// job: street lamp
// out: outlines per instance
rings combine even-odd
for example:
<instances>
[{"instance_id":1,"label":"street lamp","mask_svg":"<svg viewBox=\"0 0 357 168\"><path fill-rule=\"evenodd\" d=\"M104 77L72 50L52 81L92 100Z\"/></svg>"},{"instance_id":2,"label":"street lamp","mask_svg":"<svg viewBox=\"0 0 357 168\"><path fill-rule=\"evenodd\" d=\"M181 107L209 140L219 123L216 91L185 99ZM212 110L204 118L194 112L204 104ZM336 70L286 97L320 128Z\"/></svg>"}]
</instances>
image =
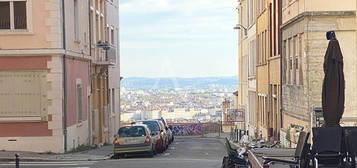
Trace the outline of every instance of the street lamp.
<instances>
[{"instance_id":1,"label":"street lamp","mask_svg":"<svg viewBox=\"0 0 357 168\"><path fill-rule=\"evenodd\" d=\"M234 29L239 30L240 30L242 27L244 31L244 35L247 35L247 28L246 28L240 24L237 24L234 28Z\"/></svg>"}]
</instances>

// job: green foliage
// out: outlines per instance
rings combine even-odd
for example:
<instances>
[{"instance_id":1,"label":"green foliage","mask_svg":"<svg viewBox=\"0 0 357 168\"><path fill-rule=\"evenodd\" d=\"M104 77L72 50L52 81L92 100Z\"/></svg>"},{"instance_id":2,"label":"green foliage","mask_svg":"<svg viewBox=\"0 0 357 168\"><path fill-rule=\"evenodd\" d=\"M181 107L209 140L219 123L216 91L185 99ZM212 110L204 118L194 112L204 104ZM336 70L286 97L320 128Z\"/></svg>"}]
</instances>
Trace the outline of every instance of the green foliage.
<instances>
[{"instance_id":1,"label":"green foliage","mask_svg":"<svg viewBox=\"0 0 357 168\"><path fill-rule=\"evenodd\" d=\"M78 147L73 149L70 151L69 152L69 153L73 153L85 151L93 149L96 149L96 147L88 145L82 145L78 146Z\"/></svg>"}]
</instances>

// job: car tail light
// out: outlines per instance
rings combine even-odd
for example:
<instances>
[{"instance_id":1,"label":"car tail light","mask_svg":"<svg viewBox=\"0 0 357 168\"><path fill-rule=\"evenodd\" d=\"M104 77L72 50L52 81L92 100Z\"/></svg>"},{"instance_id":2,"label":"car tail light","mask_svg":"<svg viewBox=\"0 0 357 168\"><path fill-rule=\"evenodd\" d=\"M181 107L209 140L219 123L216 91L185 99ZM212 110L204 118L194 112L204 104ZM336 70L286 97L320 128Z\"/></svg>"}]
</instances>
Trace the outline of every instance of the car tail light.
<instances>
[{"instance_id":1,"label":"car tail light","mask_svg":"<svg viewBox=\"0 0 357 168\"><path fill-rule=\"evenodd\" d=\"M118 139L115 139L113 142L114 145L120 145L120 143Z\"/></svg>"},{"instance_id":2,"label":"car tail light","mask_svg":"<svg viewBox=\"0 0 357 168\"><path fill-rule=\"evenodd\" d=\"M151 143L151 138L148 136L147 136L144 142L146 144Z\"/></svg>"}]
</instances>

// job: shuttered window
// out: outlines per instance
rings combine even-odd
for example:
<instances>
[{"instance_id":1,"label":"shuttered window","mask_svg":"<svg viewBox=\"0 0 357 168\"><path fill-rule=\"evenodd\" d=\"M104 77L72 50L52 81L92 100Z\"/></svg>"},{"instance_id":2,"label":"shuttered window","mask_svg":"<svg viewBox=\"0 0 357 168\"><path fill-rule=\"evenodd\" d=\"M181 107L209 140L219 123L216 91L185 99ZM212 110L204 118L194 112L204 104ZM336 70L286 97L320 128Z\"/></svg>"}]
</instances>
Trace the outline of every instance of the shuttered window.
<instances>
[{"instance_id":1,"label":"shuttered window","mask_svg":"<svg viewBox=\"0 0 357 168\"><path fill-rule=\"evenodd\" d=\"M9 118L17 118L36 117L40 120L47 120L47 98L46 77L47 71L0 71L0 119Z\"/></svg>"}]
</instances>

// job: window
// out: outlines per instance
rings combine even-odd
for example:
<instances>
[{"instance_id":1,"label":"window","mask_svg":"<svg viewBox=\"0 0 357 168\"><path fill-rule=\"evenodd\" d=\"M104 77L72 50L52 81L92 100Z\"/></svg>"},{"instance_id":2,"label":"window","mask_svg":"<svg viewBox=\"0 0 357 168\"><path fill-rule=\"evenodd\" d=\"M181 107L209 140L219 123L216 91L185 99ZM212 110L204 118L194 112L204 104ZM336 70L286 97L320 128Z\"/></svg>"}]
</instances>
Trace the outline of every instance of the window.
<instances>
[{"instance_id":1,"label":"window","mask_svg":"<svg viewBox=\"0 0 357 168\"><path fill-rule=\"evenodd\" d=\"M115 107L116 103L115 102L115 90L116 89L112 88L112 113L115 113L115 109L116 111Z\"/></svg>"},{"instance_id":2,"label":"window","mask_svg":"<svg viewBox=\"0 0 357 168\"><path fill-rule=\"evenodd\" d=\"M254 25L253 24L255 21L255 12L254 1L256 0L249 0L248 3L248 26Z\"/></svg>"},{"instance_id":3,"label":"window","mask_svg":"<svg viewBox=\"0 0 357 168\"><path fill-rule=\"evenodd\" d=\"M302 60L303 50L302 39L302 35L300 35L298 36L299 42L299 53L298 57L299 61L298 60L299 70L298 68L299 77L298 82L299 80L299 85L303 85L303 73L302 62L303 64Z\"/></svg>"},{"instance_id":4,"label":"window","mask_svg":"<svg viewBox=\"0 0 357 168\"><path fill-rule=\"evenodd\" d=\"M15 29L26 29L27 25L26 12L26 3L25 1L21 1L19 2L15 2L13 3L14 13L14 23Z\"/></svg>"},{"instance_id":5,"label":"window","mask_svg":"<svg viewBox=\"0 0 357 168\"><path fill-rule=\"evenodd\" d=\"M287 42L285 39L282 44L282 67L283 71L281 72L283 72L282 79L282 83L285 84L286 84L287 78L286 76L287 72L286 74L287 70L287 66L286 53L287 53L286 48Z\"/></svg>"},{"instance_id":6,"label":"window","mask_svg":"<svg viewBox=\"0 0 357 168\"><path fill-rule=\"evenodd\" d=\"M0 2L0 29L10 29L10 3L8 2Z\"/></svg>"},{"instance_id":7,"label":"window","mask_svg":"<svg viewBox=\"0 0 357 168\"><path fill-rule=\"evenodd\" d=\"M79 30L80 32L79 24L80 26L79 15L79 11L78 0L74 0L74 29L75 41L79 41L80 39L79 34L80 34Z\"/></svg>"},{"instance_id":8,"label":"window","mask_svg":"<svg viewBox=\"0 0 357 168\"><path fill-rule=\"evenodd\" d=\"M266 50L266 39L265 41L266 37L265 39L266 34L267 33L263 32L262 37L262 43L263 51L262 58L263 62L261 63L265 64L265 55L267 51Z\"/></svg>"},{"instance_id":9,"label":"window","mask_svg":"<svg viewBox=\"0 0 357 168\"><path fill-rule=\"evenodd\" d=\"M267 58L266 59L267 49L267 36L266 38L267 34L267 31L264 31L258 35L258 64L261 65L266 64Z\"/></svg>"},{"instance_id":10,"label":"window","mask_svg":"<svg viewBox=\"0 0 357 168\"><path fill-rule=\"evenodd\" d=\"M255 124L256 122L256 92L250 91L248 91L249 97L249 120L251 121L248 121L252 124Z\"/></svg>"},{"instance_id":11,"label":"window","mask_svg":"<svg viewBox=\"0 0 357 168\"><path fill-rule=\"evenodd\" d=\"M113 28L112 27L111 31L110 35L111 33L111 44L114 44L115 42L115 33Z\"/></svg>"},{"instance_id":12,"label":"window","mask_svg":"<svg viewBox=\"0 0 357 168\"><path fill-rule=\"evenodd\" d=\"M146 136L146 132L144 127L140 126L136 126L130 127L132 126L128 126L126 127L121 127L118 131L119 138L120 137L139 137Z\"/></svg>"},{"instance_id":13,"label":"window","mask_svg":"<svg viewBox=\"0 0 357 168\"><path fill-rule=\"evenodd\" d=\"M83 119L83 112L82 103L83 91L82 86L81 84L77 84L76 87L76 101L77 117L77 121L78 123L82 121Z\"/></svg>"},{"instance_id":14,"label":"window","mask_svg":"<svg viewBox=\"0 0 357 168\"><path fill-rule=\"evenodd\" d=\"M288 60L287 65L288 63L288 68L287 75L288 73L287 80L288 84L291 84L291 79L290 81L291 74L292 68L293 70L292 66L291 53L292 49L291 51L291 40L289 39L287 40L288 44L287 42L287 47L286 47L287 49L286 56Z\"/></svg>"},{"instance_id":15,"label":"window","mask_svg":"<svg viewBox=\"0 0 357 168\"><path fill-rule=\"evenodd\" d=\"M249 54L248 52L249 56L248 59L249 69L248 73L249 77L257 75L256 74L256 40L252 40L251 42L250 40L249 47Z\"/></svg>"},{"instance_id":16,"label":"window","mask_svg":"<svg viewBox=\"0 0 357 168\"><path fill-rule=\"evenodd\" d=\"M5 71L1 70L0 73L0 118L3 120L8 120L12 118L17 118L14 120L22 120L28 118L35 121L46 120L47 118L47 101L46 78L47 71L33 71L27 70Z\"/></svg>"},{"instance_id":17,"label":"window","mask_svg":"<svg viewBox=\"0 0 357 168\"><path fill-rule=\"evenodd\" d=\"M258 35L258 65L262 65L264 62L264 50L263 37L263 33L262 33Z\"/></svg>"},{"instance_id":18,"label":"window","mask_svg":"<svg viewBox=\"0 0 357 168\"><path fill-rule=\"evenodd\" d=\"M96 23L95 19L93 18L95 17L94 12L92 9L90 12L90 24L92 24L92 28L91 26L90 31L91 33L90 34L91 38L90 39L93 44L95 41L95 35L94 32L95 34L94 30L95 30L94 27L95 29L94 23Z\"/></svg>"},{"instance_id":19,"label":"window","mask_svg":"<svg viewBox=\"0 0 357 168\"><path fill-rule=\"evenodd\" d=\"M27 1L23 0L2 1L0 0L0 29L14 30L19 29L27 29Z\"/></svg>"},{"instance_id":20,"label":"window","mask_svg":"<svg viewBox=\"0 0 357 168\"><path fill-rule=\"evenodd\" d=\"M106 26L105 33L105 40L108 42L110 42L110 31L111 33L109 25L107 28Z\"/></svg>"},{"instance_id":21,"label":"window","mask_svg":"<svg viewBox=\"0 0 357 168\"><path fill-rule=\"evenodd\" d=\"M259 14L263 12L265 8L266 2L266 0L258 0L258 10Z\"/></svg>"},{"instance_id":22,"label":"window","mask_svg":"<svg viewBox=\"0 0 357 168\"><path fill-rule=\"evenodd\" d=\"M95 31L96 29L95 36L97 41L96 42L100 41L101 40L100 37L100 16L96 15L95 20L95 25L96 27Z\"/></svg>"},{"instance_id":23,"label":"window","mask_svg":"<svg viewBox=\"0 0 357 168\"><path fill-rule=\"evenodd\" d=\"M289 39L283 41L283 54L284 72L283 77L284 75L283 82L285 83L293 85L303 85L303 72L302 65L303 61L302 58L303 52L302 35L297 35Z\"/></svg>"},{"instance_id":24,"label":"window","mask_svg":"<svg viewBox=\"0 0 357 168\"><path fill-rule=\"evenodd\" d=\"M292 72L291 76L292 76L291 82L292 84L296 84L296 66L297 68L296 59L296 37L294 37L293 36L291 45L292 49L292 53L290 57L291 57L292 63L292 69L291 74Z\"/></svg>"}]
</instances>

